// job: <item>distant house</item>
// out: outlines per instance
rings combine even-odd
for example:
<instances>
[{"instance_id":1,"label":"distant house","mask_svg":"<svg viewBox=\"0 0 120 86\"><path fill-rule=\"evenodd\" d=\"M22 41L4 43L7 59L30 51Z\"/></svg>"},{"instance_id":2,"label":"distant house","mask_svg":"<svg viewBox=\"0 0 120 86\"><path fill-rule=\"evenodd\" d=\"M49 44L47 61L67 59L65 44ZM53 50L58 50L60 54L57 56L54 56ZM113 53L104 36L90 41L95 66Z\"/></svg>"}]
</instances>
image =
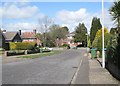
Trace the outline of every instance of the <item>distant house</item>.
<instances>
[{"instance_id":1,"label":"distant house","mask_svg":"<svg viewBox=\"0 0 120 86\"><path fill-rule=\"evenodd\" d=\"M23 42L36 42L38 44L36 45L41 45L41 41L36 37L36 30L33 30L33 32L23 32L21 35L21 39L22 37ZM21 33L21 32L20 31L20 33Z\"/></svg>"},{"instance_id":2,"label":"distant house","mask_svg":"<svg viewBox=\"0 0 120 86\"><path fill-rule=\"evenodd\" d=\"M3 33L5 37L5 41L6 43L13 42L22 42L22 39L19 33L17 32L5 32Z\"/></svg>"},{"instance_id":3,"label":"distant house","mask_svg":"<svg viewBox=\"0 0 120 86\"><path fill-rule=\"evenodd\" d=\"M22 39L19 33L17 32L5 32L7 31L1 33L2 35L2 46L5 50L9 50L9 43L12 42L22 42Z\"/></svg>"},{"instance_id":4,"label":"distant house","mask_svg":"<svg viewBox=\"0 0 120 86\"><path fill-rule=\"evenodd\" d=\"M75 32L73 32L68 34L67 33L66 38L62 39L56 39L56 46L60 46L64 44L69 44L71 46L69 47L76 46L83 44L81 42L75 43L74 40Z\"/></svg>"},{"instance_id":5,"label":"distant house","mask_svg":"<svg viewBox=\"0 0 120 86\"><path fill-rule=\"evenodd\" d=\"M5 50L5 38L4 34L0 32L0 48L4 48Z\"/></svg>"},{"instance_id":6,"label":"distant house","mask_svg":"<svg viewBox=\"0 0 120 86\"><path fill-rule=\"evenodd\" d=\"M60 46L64 44L70 44L74 42L73 39L74 41L74 35L76 34L72 33L70 33L66 35L66 38L62 39L56 39L56 46Z\"/></svg>"}]
</instances>

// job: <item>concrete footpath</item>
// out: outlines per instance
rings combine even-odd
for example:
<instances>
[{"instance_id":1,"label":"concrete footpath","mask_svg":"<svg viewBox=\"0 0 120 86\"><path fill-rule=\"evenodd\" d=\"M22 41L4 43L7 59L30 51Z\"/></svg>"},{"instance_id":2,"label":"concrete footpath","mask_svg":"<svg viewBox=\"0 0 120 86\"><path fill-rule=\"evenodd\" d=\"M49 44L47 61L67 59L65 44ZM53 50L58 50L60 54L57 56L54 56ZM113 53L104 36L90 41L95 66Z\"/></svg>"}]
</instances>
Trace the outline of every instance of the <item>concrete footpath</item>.
<instances>
[{"instance_id":1,"label":"concrete footpath","mask_svg":"<svg viewBox=\"0 0 120 86\"><path fill-rule=\"evenodd\" d=\"M86 55L88 54L85 55L83 56L81 64L79 67L79 72L78 70L77 76L74 81L76 82L72 83L73 84L104 84L114 86L118 85L116 86L118 86L119 83L120 85L120 81L119 81L112 76L108 71L108 70L101 67L101 64L96 60L98 59L91 59L91 54Z\"/></svg>"}]
</instances>

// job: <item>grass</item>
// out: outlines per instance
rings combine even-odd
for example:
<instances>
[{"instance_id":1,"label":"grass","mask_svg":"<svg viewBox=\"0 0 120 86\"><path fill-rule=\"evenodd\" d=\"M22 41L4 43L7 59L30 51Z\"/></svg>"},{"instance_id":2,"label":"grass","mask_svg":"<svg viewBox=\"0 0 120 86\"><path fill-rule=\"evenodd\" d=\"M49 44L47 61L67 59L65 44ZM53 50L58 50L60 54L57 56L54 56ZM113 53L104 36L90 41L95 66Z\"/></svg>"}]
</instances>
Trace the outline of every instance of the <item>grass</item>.
<instances>
[{"instance_id":1,"label":"grass","mask_svg":"<svg viewBox=\"0 0 120 86\"><path fill-rule=\"evenodd\" d=\"M4 51L0 51L0 55L4 54Z\"/></svg>"},{"instance_id":2,"label":"grass","mask_svg":"<svg viewBox=\"0 0 120 86\"><path fill-rule=\"evenodd\" d=\"M35 54L33 54L29 55L31 54L22 56L16 57L19 58L28 58L33 59L46 56L51 56L52 55L61 53L62 51L57 50L55 51L47 52Z\"/></svg>"}]
</instances>

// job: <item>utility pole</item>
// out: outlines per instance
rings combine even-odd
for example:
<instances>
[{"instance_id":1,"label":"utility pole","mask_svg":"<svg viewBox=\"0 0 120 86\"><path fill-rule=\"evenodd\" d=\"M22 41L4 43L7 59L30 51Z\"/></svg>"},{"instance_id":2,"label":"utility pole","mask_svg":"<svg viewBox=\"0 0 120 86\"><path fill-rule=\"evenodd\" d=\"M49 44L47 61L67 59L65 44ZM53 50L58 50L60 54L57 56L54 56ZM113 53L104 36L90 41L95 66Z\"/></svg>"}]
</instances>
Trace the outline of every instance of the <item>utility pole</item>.
<instances>
[{"instance_id":1,"label":"utility pole","mask_svg":"<svg viewBox=\"0 0 120 86\"><path fill-rule=\"evenodd\" d=\"M102 0L102 67L105 68L105 57L104 44L104 0Z\"/></svg>"},{"instance_id":2,"label":"utility pole","mask_svg":"<svg viewBox=\"0 0 120 86\"><path fill-rule=\"evenodd\" d=\"M88 55L88 33L84 34L87 36L87 57Z\"/></svg>"}]
</instances>

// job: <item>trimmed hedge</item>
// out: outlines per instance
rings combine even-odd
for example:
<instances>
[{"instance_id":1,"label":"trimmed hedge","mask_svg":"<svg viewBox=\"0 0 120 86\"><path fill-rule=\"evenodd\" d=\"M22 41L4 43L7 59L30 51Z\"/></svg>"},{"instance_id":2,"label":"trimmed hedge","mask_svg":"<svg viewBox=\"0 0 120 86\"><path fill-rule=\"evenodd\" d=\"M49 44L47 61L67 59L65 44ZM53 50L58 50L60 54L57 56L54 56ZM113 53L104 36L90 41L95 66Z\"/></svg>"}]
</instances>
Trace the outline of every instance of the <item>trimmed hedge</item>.
<instances>
[{"instance_id":1,"label":"trimmed hedge","mask_svg":"<svg viewBox=\"0 0 120 86\"><path fill-rule=\"evenodd\" d=\"M10 47L9 45L11 51L12 50L32 50L35 46L36 48L36 43L34 42L20 42L14 43L16 42L10 42Z\"/></svg>"},{"instance_id":2,"label":"trimmed hedge","mask_svg":"<svg viewBox=\"0 0 120 86\"><path fill-rule=\"evenodd\" d=\"M18 51L14 50L16 51L9 51L7 52L7 56L11 56L18 55L24 55L24 51Z\"/></svg>"},{"instance_id":3,"label":"trimmed hedge","mask_svg":"<svg viewBox=\"0 0 120 86\"><path fill-rule=\"evenodd\" d=\"M68 44L64 44L60 47L69 47L71 45Z\"/></svg>"}]
</instances>

